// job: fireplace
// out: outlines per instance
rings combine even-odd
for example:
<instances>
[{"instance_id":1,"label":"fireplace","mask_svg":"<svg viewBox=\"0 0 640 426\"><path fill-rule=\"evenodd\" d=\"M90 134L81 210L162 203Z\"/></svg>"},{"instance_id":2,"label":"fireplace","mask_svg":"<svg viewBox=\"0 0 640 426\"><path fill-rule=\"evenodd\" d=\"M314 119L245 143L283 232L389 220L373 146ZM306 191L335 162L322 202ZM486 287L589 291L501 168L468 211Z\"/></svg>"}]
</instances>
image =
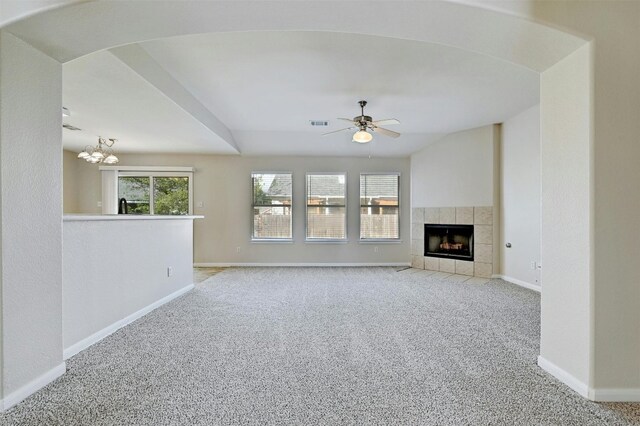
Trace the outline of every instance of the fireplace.
<instances>
[{"instance_id":1,"label":"fireplace","mask_svg":"<svg viewBox=\"0 0 640 426\"><path fill-rule=\"evenodd\" d=\"M474 225L438 224L424 224L424 256L473 261L473 243Z\"/></svg>"}]
</instances>

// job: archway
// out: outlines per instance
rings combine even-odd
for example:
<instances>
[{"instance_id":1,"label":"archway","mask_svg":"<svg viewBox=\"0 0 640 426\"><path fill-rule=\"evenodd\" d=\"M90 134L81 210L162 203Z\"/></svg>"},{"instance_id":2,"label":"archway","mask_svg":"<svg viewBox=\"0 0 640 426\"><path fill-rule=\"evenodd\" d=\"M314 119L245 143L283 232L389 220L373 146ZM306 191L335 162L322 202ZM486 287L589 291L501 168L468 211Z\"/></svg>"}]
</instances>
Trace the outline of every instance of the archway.
<instances>
[{"instance_id":1,"label":"archway","mask_svg":"<svg viewBox=\"0 0 640 426\"><path fill-rule=\"evenodd\" d=\"M581 255L592 252L592 160L589 148L592 99L591 51L586 40L548 26L508 14L451 2L366 2L337 3L304 1L300 2L214 2L181 3L163 2L85 2L47 11L13 23L3 30L3 54L7 57L20 57L24 61L12 65L13 75L3 75L2 100L5 112L0 119L18 124L2 128L2 146L13 155L2 160L3 176L2 187L16 198L34 185L19 179L15 160L32 158L35 152L23 151L15 140L37 142L52 153L61 147L59 115L60 107L59 64L98 50L149 39L218 31L300 30L347 32L438 43L488 55L532 69L542 73L542 108L549 113L543 115L543 178L550 190L543 197L543 209L548 208L548 215L543 219L543 250L552 253L543 273L543 339L541 350L547 363L545 367L584 395L591 397L594 357L591 297L594 280L591 261L580 265L576 282L567 285L564 264L575 262L573 257L555 249L560 237L544 231L564 224L563 217L574 211L576 203L585 208L584 215L575 225L569 241ZM10 328L3 334L5 371L10 371L3 378L3 399L12 401L33 391L33 386L25 390L24 385L37 378L44 384L59 373L62 359L61 343L55 340L59 330L46 324L60 315L60 306L55 302L62 280L58 257L47 272L53 284L47 292L39 291L39 283L33 282L24 290L24 272L2 275L3 294L17 293L13 302L19 306L33 306L32 316L41 318L41 324L34 322L26 334L36 336L46 334L45 345L26 364L20 338L11 335L24 312L3 311L3 322ZM21 239L26 251L37 246L32 259L58 250L61 242L61 210L38 212L29 221L44 220L52 230L50 241L43 245L42 241L24 242L31 236L30 225L19 213L3 208L2 220L15 226L20 232L3 234L3 248ZM37 73L31 76L54 88L52 93L32 93L27 97L16 98L29 85L27 80L6 91L17 75L44 63L48 63L47 75ZM37 118L38 128L25 131L30 121L25 112L41 101L41 95L51 101ZM38 185L50 185L52 181L60 188L60 165L45 174L33 173ZM567 310L574 320L559 329L552 326ZM557 172L556 163L576 160L572 171ZM33 203L41 203L49 198L44 190L34 196ZM561 301L564 292L576 297L568 304ZM560 151L554 142L561 138L568 141ZM568 193L581 194L578 198L563 198ZM49 57L42 58L28 43ZM58 62L57 71L50 58ZM577 336L568 343L567 336ZM563 213L556 218L551 212Z\"/></svg>"}]
</instances>

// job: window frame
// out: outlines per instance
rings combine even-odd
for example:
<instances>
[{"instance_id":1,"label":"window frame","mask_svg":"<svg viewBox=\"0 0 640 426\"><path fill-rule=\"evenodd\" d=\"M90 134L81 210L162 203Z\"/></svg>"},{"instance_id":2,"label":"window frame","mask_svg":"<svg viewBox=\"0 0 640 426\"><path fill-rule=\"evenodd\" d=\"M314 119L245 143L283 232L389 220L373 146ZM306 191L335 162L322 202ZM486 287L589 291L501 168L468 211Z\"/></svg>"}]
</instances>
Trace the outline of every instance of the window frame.
<instances>
[{"instance_id":1,"label":"window frame","mask_svg":"<svg viewBox=\"0 0 640 426\"><path fill-rule=\"evenodd\" d=\"M358 205L358 220L359 242L364 243L398 243L402 241L401 238L401 172L366 172L364 173L360 173ZM364 205L361 203L362 195L361 190L362 176L372 176L370 175L379 176L397 176L397 195L398 203L397 207L398 225L398 238L363 238L361 233L362 229L362 216L361 209L365 207L372 207L372 205Z\"/></svg>"},{"instance_id":2,"label":"window frame","mask_svg":"<svg viewBox=\"0 0 640 426\"><path fill-rule=\"evenodd\" d=\"M292 243L294 234L294 173L291 171L252 171L250 174L250 205L251 209L250 220L250 241L253 243ZM291 177L291 202L290 206L291 212L291 236L283 238L260 238L254 236L254 214L253 212L255 207L254 200L253 176L258 174L262 175L269 174L289 174ZM274 205L278 207L282 205Z\"/></svg>"},{"instance_id":3,"label":"window frame","mask_svg":"<svg viewBox=\"0 0 640 426\"><path fill-rule=\"evenodd\" d=\"M305 242L310 243L345 243L349 242L348 235L348 176L347 172L306 172L305 177ZM309 176L322 176L325 175L344 175L344 205L326 206L329 207L343 207L345 212L344 215L344 238L308 238L308 213L309 205L308 201L309 197L308 190L308 182Z\"/></svg>"},{"instance_id":4,"label":"window frame","mask_svg":"<svg viewBox=\"0 0 640 426\"><path fill-rule=\"evenodd\" d=\"M187 215L175 215L178 216L189 216L193 215L193 172L175 171L140 171L118 170L116 176L116 189L115 193L117 198L119 195L119 177L149 177L149 215L159 215L154 212L155 205L154 186L154 177L188 177L188 191L189 195L188 204L188 211Z\"/></svg>"}]
</instances>

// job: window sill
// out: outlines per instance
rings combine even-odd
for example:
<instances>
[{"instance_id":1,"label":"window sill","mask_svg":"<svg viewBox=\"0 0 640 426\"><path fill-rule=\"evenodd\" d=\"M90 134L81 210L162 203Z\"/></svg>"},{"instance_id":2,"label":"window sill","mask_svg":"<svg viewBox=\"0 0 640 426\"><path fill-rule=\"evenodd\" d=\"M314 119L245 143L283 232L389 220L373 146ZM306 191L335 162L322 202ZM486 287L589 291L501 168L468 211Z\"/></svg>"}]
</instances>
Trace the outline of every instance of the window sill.
<instances>
[{"instance_id":1,"label":"window sill","mask_svg":"<svg viewBox=\"0 0 640 426\"><path fill-rule=\"evenodd\" d=\"M293 243L293 239L251 239L250 242L253 243Z\"/></svg>"},{"instance_id":2,"label":"window sill","mask_svg":"<svg viewBox=\"0 0 640 426\"><path fill-rule=\"evenodd\" d=\"M367 239L365 240L359 240L358 242L361 244L399 244L403 243L403 240L395 239L376 239L378 240L372 239Z\"/></svg>"},{"instance_id":3,"label":"window sill","mask_svg":"<svg viewBox=\"0 0 640 426\"><path fill-rule=\"evenodd\" d=\"M305 243L314 244L346 244L350 241L346 240L334 239L307 239L306 238Z\"/></svg>"}]
</instances>

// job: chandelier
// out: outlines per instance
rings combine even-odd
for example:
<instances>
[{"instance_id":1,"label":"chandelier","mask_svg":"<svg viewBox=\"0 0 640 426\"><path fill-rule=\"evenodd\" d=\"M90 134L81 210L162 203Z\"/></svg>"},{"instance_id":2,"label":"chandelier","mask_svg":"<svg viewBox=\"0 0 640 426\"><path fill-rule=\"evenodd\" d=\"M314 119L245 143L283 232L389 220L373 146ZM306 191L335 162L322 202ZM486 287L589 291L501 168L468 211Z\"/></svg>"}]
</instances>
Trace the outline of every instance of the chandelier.
<instances>
[{"instance_id":1,"label":"chandelier","mask_svg":"<svg viewBox=\"0 0 640 426\"><path fill-rule=\"evenodd\" d=\"M83 151L78 154L77 158L86 160L88 162L94 164L102 163L107 164L116 164L120 160L116 157L111 148L117 140L115 139L105 139L99 136L98 140L98 144L94 147L87 145Z\"/></svg>"}]
</instances>

